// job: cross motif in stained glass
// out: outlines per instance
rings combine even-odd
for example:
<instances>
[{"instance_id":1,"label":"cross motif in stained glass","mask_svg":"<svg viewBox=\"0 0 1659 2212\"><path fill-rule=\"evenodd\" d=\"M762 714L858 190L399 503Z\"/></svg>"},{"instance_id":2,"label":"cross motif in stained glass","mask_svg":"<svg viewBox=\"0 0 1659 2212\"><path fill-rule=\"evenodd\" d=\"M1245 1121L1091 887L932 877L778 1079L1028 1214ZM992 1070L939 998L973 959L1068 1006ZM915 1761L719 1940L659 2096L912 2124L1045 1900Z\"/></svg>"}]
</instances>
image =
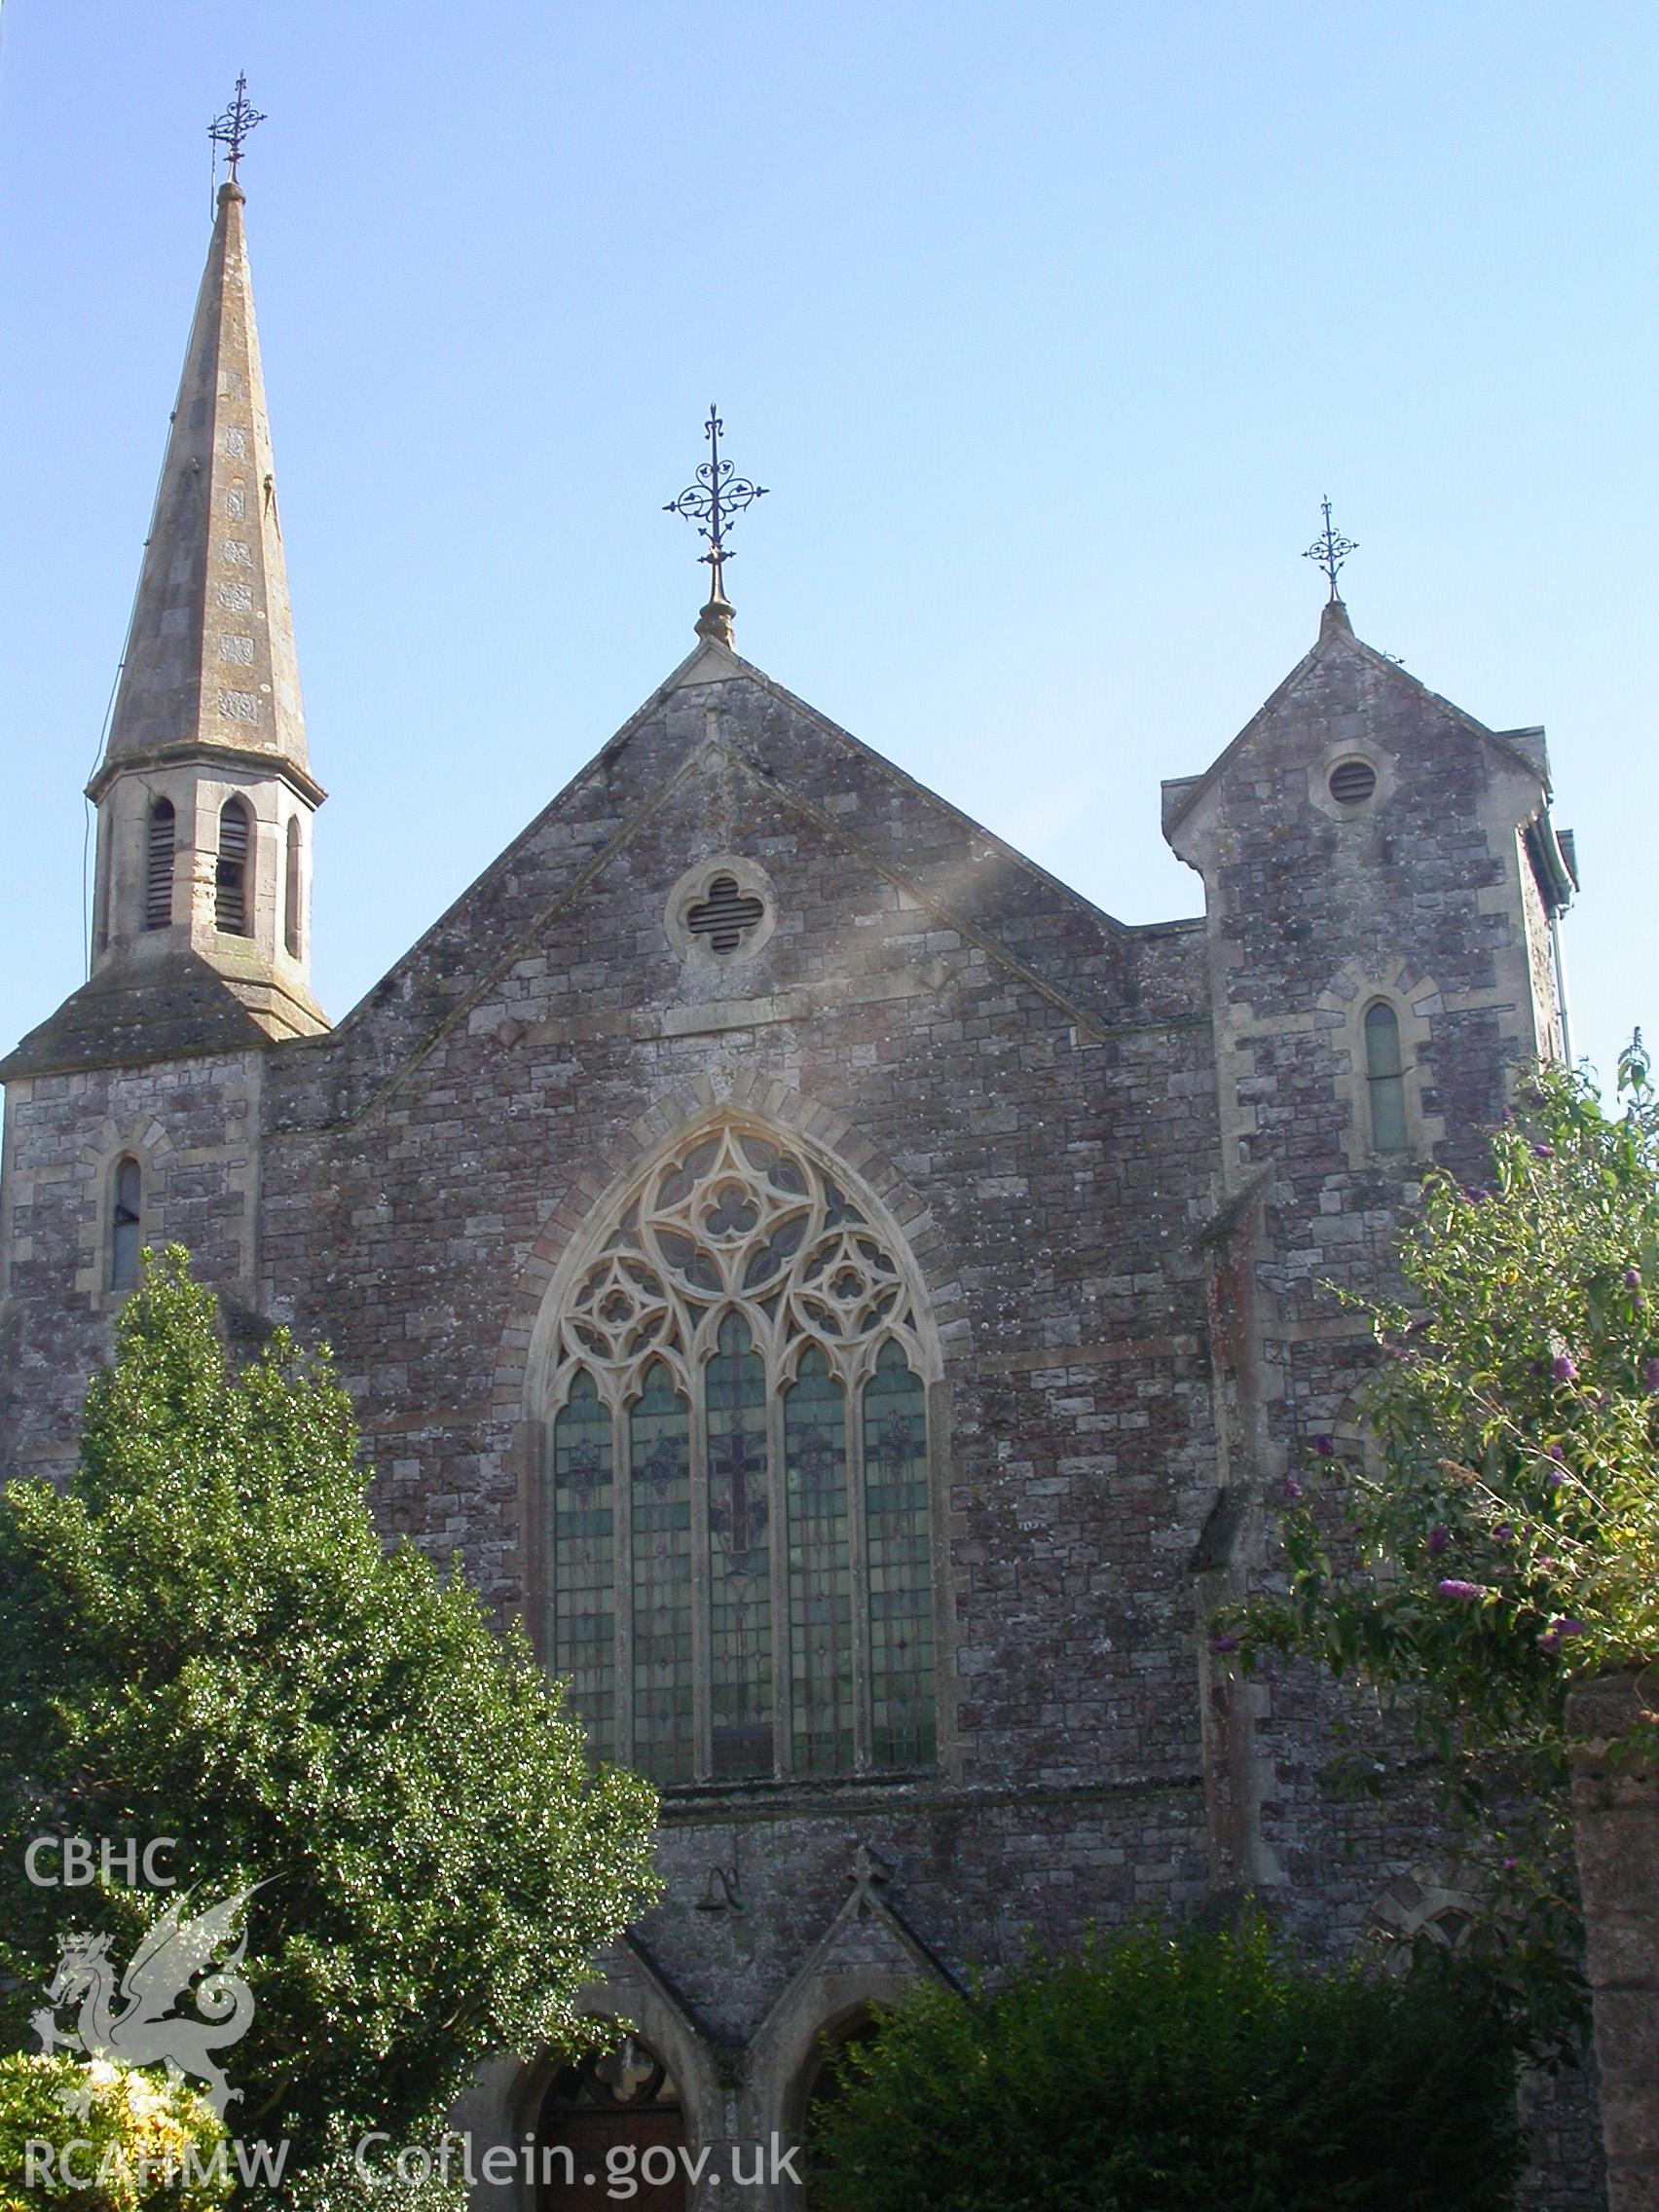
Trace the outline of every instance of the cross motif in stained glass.
<instances>
[{"instance_id":1,"label":"cross motif in stained glass","mask_svg":"<svg viewBox=\"0 0 1659 2212\"><path fill-rule=\"evenodd\" d=\"M934 1757L931 1556L924 1373L939 1372L913 1265L880 1208L783 1134L737 1121L706 1126L649 1168L582 1241L558 1316L554 1436L561 1550L549 1557L551 1645L565 1671L581 1655L574 1694L604 1743L667 1786L698 1779L924 1766Z\"/></svg>"}]
</instances>

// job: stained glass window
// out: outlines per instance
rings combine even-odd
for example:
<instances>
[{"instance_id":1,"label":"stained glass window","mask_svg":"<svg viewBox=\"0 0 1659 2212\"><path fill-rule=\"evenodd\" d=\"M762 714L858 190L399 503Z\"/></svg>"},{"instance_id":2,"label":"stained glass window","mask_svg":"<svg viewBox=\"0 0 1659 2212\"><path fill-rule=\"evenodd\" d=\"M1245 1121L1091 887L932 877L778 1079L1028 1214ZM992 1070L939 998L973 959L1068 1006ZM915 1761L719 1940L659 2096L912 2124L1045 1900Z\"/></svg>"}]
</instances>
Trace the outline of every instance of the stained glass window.
<instances>
[{"instance_id":1,"label":"stained glass window","mask_svg":"<svg viewBox=\"0 0 1659 2212\"><path fill-rule=\"evenodd\" d=\"M750 1332L740 1315L728 1312L720 1322L715 1353L706 1366L713 1772L717 1775L745 1776L769 1772L772 1766L770 1556L765 1378L763 1363L750 1348Z\"/></svg>"},{"instance_id":2,"label":"stained glass window","mask_svg":"<svg viewBox=\"0 0 1659 2212\"><path fill-rule=\"evenodd\" d=\"M633 1722L633 1763L660 1786L691 1780L693 1727L691 1533L688 1410L665 1362L657 1358L646 1368L643 1390L630 1411Z\"/></svg>"},{"instance_id":3,"label":"stained glass window","mask_svg":"<svg viewBox=\"0 0 1659 2212\"><path fill-rule=\"evenodd\" d=\"M877 1766L914 1766L933 1757L933 1647L925 1410L921 1383L895 1344L888 1344L864 1390L865 1495L869 1592L873 1756Z\"/></svg>"},{"instance_id":4,"label":"stained glass window","mask_svg":"<svg viewBox=\"0 0 1659 2212\"><path fill-rule=\"evenodd\" d=\"M549 1526L544 1559L550 1665L572 1677L571 1697L601 1750L636 1764L660 1784L917 1767L935 1758L931 1494L926 1387L939 1363L918 1279L894 1227L806 1149L744 1123L706 1128L647 1171L576 1249L554 1320Z\"/></svg>"},{"instance_id":5,"label":"stained glass window","mask_svg":"<svg viewBox=\"0 0 1659 2212\"><path fill-rule=\"evenodd\" d=\"M583 1370L573 1377L566 1404L555 1420L553 1447L552 1560L555 1600L552 1643L553 1672L571 1677L574 1705L598 1744L609 1744L614 1714L612 1433L609 1411L601 1403L593 1377Z\"/></svg>"},{"instance_id":6,"label":"stained glass window","mask_svg":"<svg viewBox=\"0 0 1659 2212\"><path fill-rule=\"evenodd\" d=\"M824 1353L815 1346L802 1355L795 1381L784 1393L784 1430L788 1519L791 1670L791 1764L795 1772L837 1771L854 1765L852 1588L849 1555L848 1489L843 1387L830 1373Z\"/></svg>"}]
</instances>

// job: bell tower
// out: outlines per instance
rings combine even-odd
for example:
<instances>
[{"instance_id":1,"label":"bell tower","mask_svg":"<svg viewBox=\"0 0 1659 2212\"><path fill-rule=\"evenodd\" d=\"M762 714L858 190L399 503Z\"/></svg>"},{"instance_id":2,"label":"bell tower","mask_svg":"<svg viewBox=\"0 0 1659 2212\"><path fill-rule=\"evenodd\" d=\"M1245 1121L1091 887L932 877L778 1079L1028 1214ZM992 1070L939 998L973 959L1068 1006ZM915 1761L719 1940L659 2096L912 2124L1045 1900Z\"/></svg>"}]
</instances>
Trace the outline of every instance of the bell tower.
<instances>
[{"instance_id":1,"label":"bell tower","mask_svg":"<svg viewBox=\"0 0 1659 2212\"><path fill-rule=\"evenodd\" d=\"M273 1038L312 1034L328 1026L310 990L310 899L313 821L324 793L310 772L282 543L281 525L243 228L244 195L235 174L238 124L231 179L222 185L136 595L105 753L87 792L98 809L92 976L119 969L133 984L179 968L205 964L257 1028Z\"/></svg>"}]
</instances>

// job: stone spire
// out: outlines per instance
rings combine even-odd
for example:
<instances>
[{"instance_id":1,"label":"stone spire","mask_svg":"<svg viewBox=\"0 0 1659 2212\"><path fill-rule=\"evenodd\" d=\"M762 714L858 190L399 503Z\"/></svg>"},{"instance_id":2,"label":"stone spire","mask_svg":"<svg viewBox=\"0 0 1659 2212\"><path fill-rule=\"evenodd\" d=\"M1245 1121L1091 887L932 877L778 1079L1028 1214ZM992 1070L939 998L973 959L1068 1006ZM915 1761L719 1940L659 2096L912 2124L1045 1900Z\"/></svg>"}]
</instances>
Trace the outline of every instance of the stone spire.
<instances>
[{"instance_id":1,"label":"stone spire","mask_svg":"<svg viewBox=\"0 0 1659 2212\"><path fill-rule=\"evenodd\" d=\"M206 754L248 757L287 768L314 804L322 794L311 784L270 436L242 223L243 193L234 180L219 188L215 226L200 291L150 535L146 547L105 756L89 793L96 799L120 768Z\"/></svg>"},{"instance_id":2,"label":"stone spire","mask_svg":"<svg viewBox=\"0 0 1659 2212\"><path fill-rule=\"evenodd\" d=\"M32 1051L76 1051L85 1065L105 1058L223 1049L226 1038L276 1040L327 1027L310 990L312 820L324 795L309 771L274 468L242 226L243 193L234 177L221 188L103 757L87 791L98 807L91 979L31 1043ZM240 134L252 116L239 85Z\"/></svg>"}]
</instances>

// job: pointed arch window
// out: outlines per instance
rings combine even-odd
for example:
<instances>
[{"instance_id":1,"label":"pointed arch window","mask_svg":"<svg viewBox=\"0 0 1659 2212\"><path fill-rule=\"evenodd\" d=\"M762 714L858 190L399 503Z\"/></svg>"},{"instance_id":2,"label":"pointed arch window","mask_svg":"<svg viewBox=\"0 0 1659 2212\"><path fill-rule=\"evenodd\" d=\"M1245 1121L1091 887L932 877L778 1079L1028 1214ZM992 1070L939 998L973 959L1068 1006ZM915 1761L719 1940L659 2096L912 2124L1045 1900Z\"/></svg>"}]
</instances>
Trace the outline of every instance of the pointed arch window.
<instances>
[{"instance_id":1,"label":"pointed arch window","mask_svg":"<svg viewBox=\"0 0 1659 2212\"><path fill-rule=\"evenodd\" d=\"M252 935L251 866L252 820L245 800L235 795L222 806L219 819L219 838L215 873L215 923L221 933L244 936Z\"/></svg>"},{"instance_id":2,"label":"pointed arch window","mask_svg":"<svg viewBox=\"0 0 1659 2212\"><path fill-rule=\"evenodd\" d=\"M302 835L299 818L290 814L287 824L285 840L284 913L284 944L289 957L299 959L301 949L301 890Z\"/></svg>"},{"instance_id":3,"label":"pointed arch window","mask_svg":"<svg viewBox=\"0 0 1659 2212\"><path fill-rule=\"evenodd\" d=\"M136 1288L140 1263L142 1178L138 1161L129 1155L117 1161L111 1176L111 1226L108 1286L112 1292L125 1293Z\"/></svg>"},{"instance_id":4,"label":"pointed arch window","mask_svg":"<svg viewBox=\"0 0 1659 2212\"><path fill-rule=\"evenodd\" d=\"M703 1132L644 1177L615 1217L588 1242L557 1320L542 1538L543 1646L601 1751L641 1768L661 1785L926 1767L936 1758L932 1527L927 1384L938 1364L922 1290L896 1232L814 1158L769 1131L734 1124Z\"/></svg>"},{"instance_id":5,"label":"pointed arch window","mask_svg":"<svg viewBox=\"0 0 1659 2212\"><path fill-rule=\"evenodd\" d=\"M1398 1014L1386 1001L1378 1000L1367 1009L1364 1017L1364 1044L1372 1146L1378 1154L1407 1150L1408 1142L1403 1057Z\"/></svg>"},{"instance_id":6,"label":"pointed arch window","mask_svg":"<svg viewBox=\"0 0 1659 2212\"><path fill-rule=\"evenodd\" d=\"M144 927L147 931L166 928L171 924L176 824L174 804L165 796L154 799L149 811L147 830Z\"/></svg>"}]
</instances>

